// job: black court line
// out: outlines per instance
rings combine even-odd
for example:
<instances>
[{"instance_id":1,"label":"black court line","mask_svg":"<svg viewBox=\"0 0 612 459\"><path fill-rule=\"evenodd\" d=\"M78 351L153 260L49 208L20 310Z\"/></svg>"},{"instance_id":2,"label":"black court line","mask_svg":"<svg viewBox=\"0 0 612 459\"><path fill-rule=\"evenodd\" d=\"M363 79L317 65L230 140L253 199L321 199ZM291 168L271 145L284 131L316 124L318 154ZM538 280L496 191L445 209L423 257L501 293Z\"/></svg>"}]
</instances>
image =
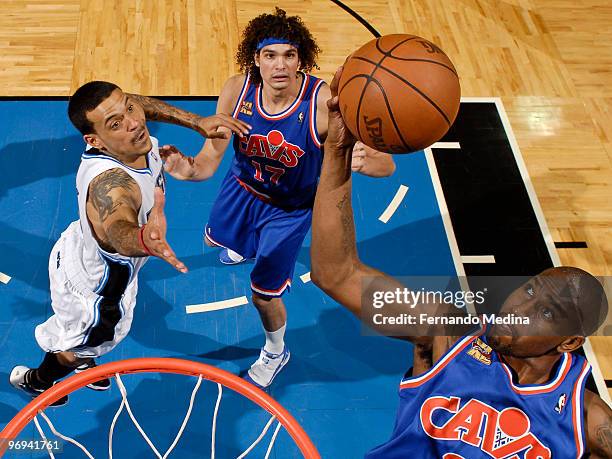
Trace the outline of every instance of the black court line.
<instances>
[{"instance_id":1,"label":"black court line","mask_svg":"<svg viewBox=\"0 0 612 459\"><path fill-rule=\"evenodd\" d=\"M584 248L588 248L586 241L574 241L570 242L554 242L556 248L562 248L564 249L569 248L580 249Z\"/></svg>"},{"instance_id":2,"label":"black court line","mask_svg":"<svg viewBox=\"0 0 612 459\"><path fill-rule=\"evenodd\" d=\"M356 12L342 2L338 0L331 0L331 2L335 4L344 10L348 13L366 28L373 36L377 38L381 36L381 35L372 25Z\"/></svg>"}]
</instances>

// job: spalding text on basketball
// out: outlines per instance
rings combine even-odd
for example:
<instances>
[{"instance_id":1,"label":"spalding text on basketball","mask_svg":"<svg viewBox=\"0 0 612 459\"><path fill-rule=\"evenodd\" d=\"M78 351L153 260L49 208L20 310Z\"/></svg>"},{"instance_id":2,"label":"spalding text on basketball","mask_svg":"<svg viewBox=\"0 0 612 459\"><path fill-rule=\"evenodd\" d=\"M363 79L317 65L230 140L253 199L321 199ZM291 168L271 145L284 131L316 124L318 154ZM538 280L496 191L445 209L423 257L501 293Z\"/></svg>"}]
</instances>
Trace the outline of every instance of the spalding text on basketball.
<instances>
[{"instance_id":1,"label":"spalding text on basketball","mask_svg":"<svg viewBox=\"0 0 612 459\"><path fill-rule=\"evenodd\" d=\"M368 120L368 116L364 116L364 121L368 134L372 140L375 148L379 150L385 150L387 146L386 145L382 136L382 121L380 117L378 117Z\"/></svg>"},{"instance_id":2,"label":"spalding text on basketball","mask_svg":"<svg viewBox=\"0 0 612 459\"><path fill-rule=\"evenodd\" d=\"M401 153L406 150L404 147L396 145L387 145L384 140L383 135L383 126L382 119L378 117L372 119L368 119L368 116L364 116L363 120L365 124L366 130L372 142L372 147L380 151Z\"/></svg>"},{"instance_id":3,"label":"spalding text on basketball","mask_svg":"<svg viewBox=\"0 0 612 459\"><path fill-rule=\"evenodd\" d=\"M419 43L425 48L428 53L432 54L437 53L442 53L443 55L443 52L439 47L432 43L424 40L418 40L418 44Z\"/></svg>"}]
</instances>

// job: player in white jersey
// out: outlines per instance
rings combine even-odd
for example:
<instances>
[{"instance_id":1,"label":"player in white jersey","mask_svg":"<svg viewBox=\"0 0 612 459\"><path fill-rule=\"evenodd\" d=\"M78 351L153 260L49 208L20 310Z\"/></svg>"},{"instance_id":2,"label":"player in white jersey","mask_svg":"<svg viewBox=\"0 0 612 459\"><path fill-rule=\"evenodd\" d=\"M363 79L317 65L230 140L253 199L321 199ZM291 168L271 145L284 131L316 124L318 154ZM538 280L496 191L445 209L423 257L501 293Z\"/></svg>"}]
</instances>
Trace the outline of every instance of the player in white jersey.
<instances>
[{"instance_id":1,"label":"player in white jersey","mask_svg":"<svg viewBox=\"0 0 612 459\"><path fill-rule=\"evenodd\" d=\"M95 365L94 358L109 352L128 334L132 321L138 286L137 273L150 256L157 256L184 273L188 269L176 257L166 240L166 221L164 213L164 187L163 164L159 154L157 139L150 137L142 107L113 83L95 81L86 84L77 90L70 100L68 111L71 121L82 134L87 145L77 175L77 184L79 219L68 226L52 249L49 261L51 298L54 314L45 322L36 327L35 334L38 344L46 353L41 365L36 370L17 365L10 374L10 381L16 387L36 396L76 369L84 370ZM225 133L216 130L219 125L242 132L246 126L235 120L215 116L208 119L207 132L210 137L224 137ZM104 390L111 384L105 380L89 385L91 389ZM66 396L55 405L67 403Z\"/></svg>"}]
</instances>

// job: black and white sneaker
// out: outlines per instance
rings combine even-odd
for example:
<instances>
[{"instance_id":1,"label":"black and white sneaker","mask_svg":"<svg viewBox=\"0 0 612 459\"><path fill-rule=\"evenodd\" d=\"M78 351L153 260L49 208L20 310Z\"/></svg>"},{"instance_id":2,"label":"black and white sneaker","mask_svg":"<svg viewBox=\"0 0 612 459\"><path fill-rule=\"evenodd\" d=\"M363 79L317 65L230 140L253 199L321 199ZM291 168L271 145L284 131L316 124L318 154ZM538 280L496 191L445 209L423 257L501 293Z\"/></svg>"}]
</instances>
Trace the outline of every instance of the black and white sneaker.
<instances>
[{"instance_id":1,"label":"black and white sneaker","mask_svg":"<svg viewBox=\"0 0 612 459\"><path fill-rule=\"evenodd\" d=\"M16 388L25 392L33 398L38 396L51 386L45 388L37 387L32 384L33 370L25 366L15 366L11 372L9 378L10 383ZM66 395L49 405L52 407L58 407L67 404L68 400L68 396Z\"/></svg>"},{"instance_id":2,"label":"black and white sneaker","mask_svg":"<svg viewBox=\"0 0 612 459\"><path fill-rule=\"evenodd\" d=\"M101 380L93 382L87 385L87 387L93 390L99 391L103 391L108 390L111 386L110 379L106 378ZM89 369L98 366L93 358L88 362L81 365L74 370L75 373L80 373Z\"/></svg>"}]
</instances>

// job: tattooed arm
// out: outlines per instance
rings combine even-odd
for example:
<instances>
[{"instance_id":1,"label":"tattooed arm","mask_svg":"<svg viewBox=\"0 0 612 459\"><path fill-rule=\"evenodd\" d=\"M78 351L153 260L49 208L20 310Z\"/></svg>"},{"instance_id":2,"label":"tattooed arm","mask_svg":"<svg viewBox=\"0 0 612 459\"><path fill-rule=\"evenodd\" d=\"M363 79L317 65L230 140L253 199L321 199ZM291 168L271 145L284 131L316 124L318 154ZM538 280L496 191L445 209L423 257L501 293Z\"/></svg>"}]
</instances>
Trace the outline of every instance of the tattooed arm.
<instances>
[{"instance_id":1,"label":"tattooed arm","mask_svg":"<svg viewBox=\"0 0 612 459\"><path fill-rule=\"evenodd\" d=\"M126 256L147 256L138 240L138 213L141 203L141 197L140 190L137 184L124 170L118 168L106 171L94 178L90 183L87 204L87 215L99 243L102 248L112 253L116 252Z\"/></svg>"},{"instance_id":2,"label":"tattooed arm","mask_svg":"<svg viewBox=\"0 0 612 459\"><path fill-rule=\"evenodd\" d=\"M612 458L612 411L600 397L592 392L585 390L585 428L587 440L587 445L591 454L590 459L608 459Z\"/></svg>"},{"instance_id":3,"label":"tattooed arm","mask_svg":"<svg viewBox=\"0 0 612 459\"><path fill-rule=\"evenodd\" d=\"M217 171L226 150L230 142L230 129L221 125L217 133L228 134L226 137L208 138L201 150L195 157L185 155L172 145L164 145L159 149L164 161L164 168L171 176L179 180L200 181L210 178ZM220 93L217 105L217 117L227 117L234 121L239 122L227 114L231 114L239 96L245 79L245 75L237 75L228 79ZM185 117L185 125L196 122L194 115L185 112L153 99L157 107L154 113L165 118L164 120L174 122L171 118L177 120ZM241 122L243 126L248 126Z\"/></svg>"},{"instance_id":4,"label":"tattooed arm","mask_svg":"<svg viewBox=\"0 0 612 459\"><path fill-rule=\"evenodd\" d=\"M243 122L234 118L228 113L218 113L211 116L205 117L186 111L155 98L134 94L128 96L142 106L147 120L165 122L175 124L192 129L198 132L203 136L207 138L230 139L232 131L238 135L248 134L250 126Z\"/></svg>"},{"instance_id":5,"label":"tattooed arm","mask_svg":"<svg viewBox=\"0 0 612 459\"><path fill-rule=\"evenodd\" d=\"M93 179L89 186L87 201L87 217L92 226L95 237L102 248L110 253L118 253L125 256L140 257L152 255L163 259L182 272L188 271L183 263L179 261L165 239L166 229L166 221L163 213L164 197L160 189L155 189L155 201L147 223L142 230L138 223L138 214L142 201L139 185L124 170L117 168L105 171Z\"/></svg>"}]
</instances>

